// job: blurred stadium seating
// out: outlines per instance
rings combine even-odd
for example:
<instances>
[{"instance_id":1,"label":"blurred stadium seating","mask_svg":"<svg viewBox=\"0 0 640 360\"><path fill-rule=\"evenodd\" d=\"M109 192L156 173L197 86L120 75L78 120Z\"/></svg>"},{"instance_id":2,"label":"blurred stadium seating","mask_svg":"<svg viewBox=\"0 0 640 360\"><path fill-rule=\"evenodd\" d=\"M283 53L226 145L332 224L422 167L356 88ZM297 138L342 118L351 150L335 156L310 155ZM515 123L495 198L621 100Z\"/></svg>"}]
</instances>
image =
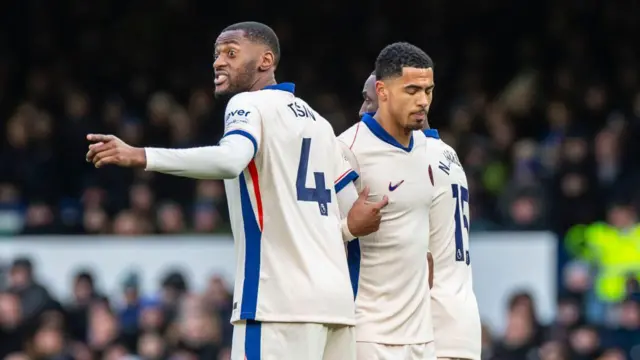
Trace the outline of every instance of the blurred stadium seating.
<instances>
[{"instance_id":1,"label":"blurred stadium seating","mask_svg":"<svg viewBox=\"0 0 640 360\"><path fill-rule=\"evenodd\" d=\"M114 167L97 170L84 161L87 132L110 132L135 145L182 147L217 143L222 131L223 104L214 104L211 95L211 47L218 31L231 22L256 19L272 25L282 40L283 58L277 78L296 83L298 91L341 132L357 119L362 84L371 71L377 51L392 41L407 40L421 47L435 59L436 90L429 121L457 151L468 173L471 192L473 259L478 295L503 299L495 310L480 308L484 318L502 319L502 324L489 321L483 338L483 358L499 360L640 359L640 229L636 212L640 199L640 32L640 4L636 1L429 1L387 4L381 1L265 2L245 0L230 2L195 0L77 0L55 1L27 0L0 4L0 107L2 148L0 160L0 359L117 359L138 356L148 359L229 359L229 275L221 252L200 254L199 260L211 267L173 269L170 265L193 262L188 251L229 246L229 231L223 185L216 181L195 181ZM205 234L184 252L176 251L166 262L139 262L158 248L176 247L188 234ZM143 251L128 263L109 252L116 248L105 235L126 235L124 248ZM533 240L553 234L550 248L535 248ZM496 265L500 280L484 281L491 270L483 261ZM103 251L100 262L86 264L90 251ZM519 273L544 274L532 280L519 280ZM137 241L138 236L156 234L158 238Z\"/></svg>"}]
</instances>

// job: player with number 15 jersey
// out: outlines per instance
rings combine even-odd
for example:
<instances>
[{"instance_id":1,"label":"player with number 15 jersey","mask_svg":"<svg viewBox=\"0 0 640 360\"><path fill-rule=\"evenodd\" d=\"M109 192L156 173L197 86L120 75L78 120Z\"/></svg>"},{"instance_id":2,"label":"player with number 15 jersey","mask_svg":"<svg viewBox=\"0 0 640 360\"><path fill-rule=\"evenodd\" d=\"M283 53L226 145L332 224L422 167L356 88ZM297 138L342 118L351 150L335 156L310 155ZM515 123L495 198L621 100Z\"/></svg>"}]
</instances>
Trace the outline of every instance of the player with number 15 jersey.
<instances>
[{"instance_id":1,"label":"player with number 15 jersey","mask_svg":"<svg viewBox=\"0 0 640 360\"><path fill-rule=\"evenodd\" d=\"M432 316L437 359L461 359L480 360L481 352L481 326L476 298L472 286L471 260L469 250L469 191L465 173L454 150L440 139L437 130L427 128L424 132L427 137L429 153L432 157L431 164L437 164L434 172L435 194L430 210L430 251L433 257L434 269L433 287L431 290Z\"/></svg>"}]
</instances>

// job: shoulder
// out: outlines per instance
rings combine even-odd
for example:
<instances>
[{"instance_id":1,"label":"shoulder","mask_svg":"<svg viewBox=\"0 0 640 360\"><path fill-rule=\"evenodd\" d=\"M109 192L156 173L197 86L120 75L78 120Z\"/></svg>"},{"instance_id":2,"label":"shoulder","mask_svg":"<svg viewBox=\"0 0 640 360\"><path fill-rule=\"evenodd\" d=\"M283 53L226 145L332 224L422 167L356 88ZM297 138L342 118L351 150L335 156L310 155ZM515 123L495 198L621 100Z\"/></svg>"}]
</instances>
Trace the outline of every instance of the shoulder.
<instances>
[{"instance_id":1,"label":"shoulder","mask_svg":"<svg viewBox=\"0 0 640 360\"><path fill-rule=\"evenodd\" d=\"M361 121L358 122L346 130L338 136L338 140L348 149L352 150L354 147L359 134L362 129L363 125Z\"/></svg>"},{"instance_id":2,"label":"shoulder","mask_svg":"<svg viewBox=\"0 0 640 360\"><path fill-rule=\"evenodd\" d=\"M272 93L268 91L253 91L251 92L245 92L239 93L233 96L229 101L226 108L229 109L233 109L245 106L246 108L251 106L256 108L263 107L269 104L269 99L274 97Z\"/></svg>"},{"instance_id":3,"label":"shoulder","mask_svg":"<svg viewBox=\"0 0 640 360\"><path fill-rule=\"evenodd\" d=\"M253 92L244 92L235 95L230 99L226 106L225 115L225 121L233 116L247 117L251 115L258 112L258 102Z\"/></svg>"},{"instance_id":4,"label":"shoulder","mask_svg":"<svg viewBox=\"0 0 640 360\"><path fill-rule=\"evenodd\" d=\"M462 168L462 166L459 160L458 156L456 152L452 147L441 140L438 140L440 146L442 150L443 156L449 161L457 165L461 168Z\"/></svg>"}]
</instances>

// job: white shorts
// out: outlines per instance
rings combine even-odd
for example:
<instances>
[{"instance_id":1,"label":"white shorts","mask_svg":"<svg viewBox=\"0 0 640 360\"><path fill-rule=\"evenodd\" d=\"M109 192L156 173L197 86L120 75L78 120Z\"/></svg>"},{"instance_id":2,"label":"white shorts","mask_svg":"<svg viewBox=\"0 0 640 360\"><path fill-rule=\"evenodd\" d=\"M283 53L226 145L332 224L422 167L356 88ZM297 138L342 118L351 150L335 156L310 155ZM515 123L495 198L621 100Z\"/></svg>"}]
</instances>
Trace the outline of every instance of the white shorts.
<instances>
[{"instance_id":1,"label":"white shorts","mask_svg":"<svg viewBox=\"0 0 640 360\"><path fill-rule=\"evenodd\" d=\"M258 322L249 320L235 324L233 334L231 360L356 360L355 335L355 327L351 326L308 323L290 323Z\"/></svg>"},{"instance_id":2,"label":"white shorts","mask_svg":"<svg viewBox=\"0 0 640 360\"><path fill-rule=\"evenodd\" d=\"M399 345L390 345L366 342L357 342L357 359L360 360L436 360L435 351L435 346L433 342L421 344Z\"/></svg>"}]
</instances>

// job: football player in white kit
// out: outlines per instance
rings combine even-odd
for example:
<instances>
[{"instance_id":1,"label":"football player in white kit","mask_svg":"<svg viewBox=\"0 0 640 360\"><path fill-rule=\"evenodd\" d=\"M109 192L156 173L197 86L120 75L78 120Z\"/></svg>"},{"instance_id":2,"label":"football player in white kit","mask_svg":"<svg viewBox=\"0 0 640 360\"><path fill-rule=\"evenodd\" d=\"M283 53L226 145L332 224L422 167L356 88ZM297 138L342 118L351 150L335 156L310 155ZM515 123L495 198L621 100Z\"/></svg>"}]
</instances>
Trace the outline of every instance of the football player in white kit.
<instances>
[{"instance_id":1,"label":"football player in white kit","mask_svg":"<svg viewBox=\"0 0 640 360\"><path fill-rule=\"evenodd\" d=\"M386 197L375 203L365 201L366 189L359 198L352 181L358 177L343 156L331 125L302 100L294 95L295 87L290 83L276 84L274 72L279 60L278 38L268 26L253 22L234 24L222 31L216 41L214 63L216 96L233 95L226 108L225 135L218 146L184 149L133 148L111 135L87 135L92 143L86 158L98 167L108 164L135 167L186 177L224 179L235 243L237 261L232 320L234 327L232 360L276 359L281 360L350 360L356 358L354 306L343 241L376 231L380 222L380 211L387 203ZM348 214L343 221L338 203L348 204Z\"/></svg>"},{"instance_id":2,"label":"football player in white kit","mask_svg":"<svg viewBox=\"0 0 640 360\"><path fill-rule=\"evenodd\" d=\"M430 211L430 252L429 256L431 270L430 275L435 277L430 279L431 289L432 314L436 352L438 360L455 359L479 360L481 356L481 323L476 298L473 292L471 262L469 251L469 202L466 176L455 151L441 140L437 130L430 128L427 120L424 132L427 137L429 155L433 156L431 163L437 164L433 172L436 189L435 196ZM360 117L367 113L374 113L378 110L375 88L375 73L365 81L363 89L363 103L360 110Z\"/></svg>"},{"instance_id":3,"label":"football player in white kit","mask_svg":"<svg viewBox=\"0 0 640 360\"><path fill-rule=\"evenodd\" d=\"M382 221L378 232L349 242L348 255L356 300L356 335L358 360L435 360L429 296L427 257L429 246L429 211L434 194L433 185L430 181L432 169L428 164L427 138L422 131L431 101L434 85L432 60L422 50L408 43L395 43L383 48L376 61L376 77L375 87L379 108L375 115L363 114L361 121L340 135L344 153L360 176L356 181L357 187L369 186L372 201L388 196L389 204L382 212Z\"/></svg>"}]
</instances>

